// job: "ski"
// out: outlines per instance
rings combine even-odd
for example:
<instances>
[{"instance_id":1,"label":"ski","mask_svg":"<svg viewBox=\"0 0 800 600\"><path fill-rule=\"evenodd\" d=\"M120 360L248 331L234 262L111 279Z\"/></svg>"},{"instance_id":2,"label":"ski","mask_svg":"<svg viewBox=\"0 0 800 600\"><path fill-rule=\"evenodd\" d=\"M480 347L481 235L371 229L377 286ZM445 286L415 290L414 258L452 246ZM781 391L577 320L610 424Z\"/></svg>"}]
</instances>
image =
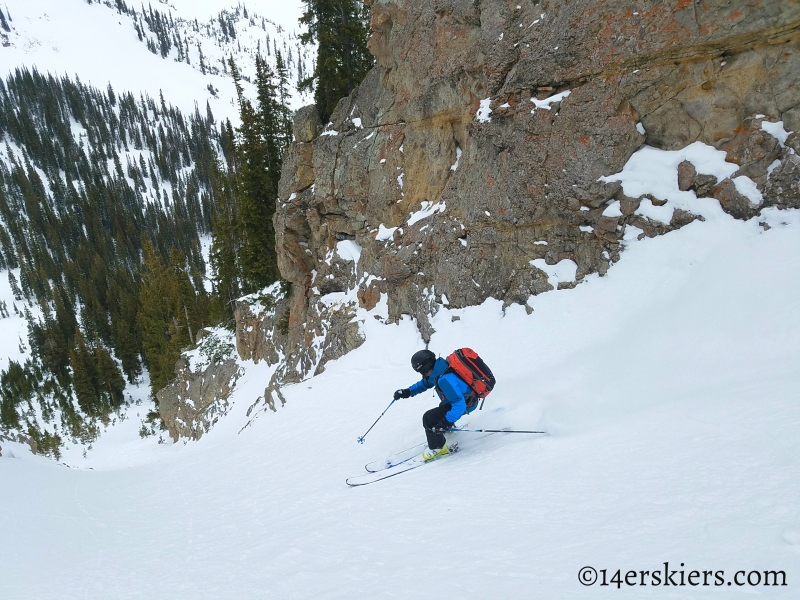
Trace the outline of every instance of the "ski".
<instances>
[{"instance_id":1,"label":"ski","mask_svg":"<svg viewBox=\"0 0 800 600\"><path fill-rule=\"evenodd\" d=\"M426 464L434 462L458 452L458 443L456 442L449 446L450 453L439 456L427 462L421 457L421 452L403 462L390 467L373 472L368 472L362 475L351 477L346 480L347 485L354 487L370 484L389 478L422 466Z\"/></svg>"},{"instance_id":2,"label":"ski","mask_svg":"<svg viewBox=\"0 0 800 600\"><path fill-rule=\"evenodd\" d=\"M364 466L366 471L372 473L395 467L408 461L420 454L427 444L424 442L417 445L398 452L394 453L383 459L376 460L368 463ZM494 431L474 438L475 440L490 436L498 431ZM458 438L458 431L456 428L451 435L451 438L454 437Z\"/></svg>"},{"instance_id":3,"label":"ski","mask_svg":"<svg viewBox=\"0 0 800 600\"><path fill-rule=\"evenodd\" d=\"M383 459L373 461L365 465L365 470L370 473L378 472L387 469L395 467L420 455L426 445L426 441L412 447L393 454Z\"/></svg>"}]
</instances>

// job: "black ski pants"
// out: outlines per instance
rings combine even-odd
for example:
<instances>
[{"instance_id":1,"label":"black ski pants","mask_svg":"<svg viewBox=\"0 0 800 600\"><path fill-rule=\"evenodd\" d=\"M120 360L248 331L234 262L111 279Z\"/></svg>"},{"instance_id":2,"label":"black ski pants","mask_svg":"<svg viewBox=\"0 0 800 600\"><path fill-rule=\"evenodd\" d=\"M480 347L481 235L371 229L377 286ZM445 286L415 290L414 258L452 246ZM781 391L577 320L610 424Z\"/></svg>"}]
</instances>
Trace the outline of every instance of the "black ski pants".
<instances>
[{"instance_id":1,"label":"black ski pants","mask_svg":"<svg viewBox=\"0 0 800 600\"><path fill-rule=\"evenodd\" d=\"M447 420L445 416L447 412L451 409L450 403L443 402L437 407L429 410L424 413L422 420L426 435L429 448L433 450L441 448L445 445L446 441L445 436L440 432L432 431L435 429L439 430L448 428L452 425Z\"/></svg>"}]
</instances>

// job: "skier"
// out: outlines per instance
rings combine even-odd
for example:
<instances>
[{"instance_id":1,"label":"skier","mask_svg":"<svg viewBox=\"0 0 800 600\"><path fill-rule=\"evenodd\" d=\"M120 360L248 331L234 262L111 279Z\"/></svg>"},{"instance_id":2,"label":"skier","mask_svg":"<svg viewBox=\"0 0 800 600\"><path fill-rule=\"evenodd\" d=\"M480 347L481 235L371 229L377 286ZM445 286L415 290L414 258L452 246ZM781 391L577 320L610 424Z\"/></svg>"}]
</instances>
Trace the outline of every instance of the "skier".
<instances>
[{"instance_id":1,"label":"skier","mask_svg":"<svg viewBox=\"0 0 800 600\"><path fill-rule=\"evenodd\" d=\"M474 395L470 386L450 369L447 360L438 357L430 350L420 350L411 357L412 368L423 377L420 381L407 388L397 390L394 394L394 400L411 397L435 387L440 400L439 406L425 412L422 419L429 447L421 454L426 462L450 452L442 432L452 428L455 422L465 414L472 412L478 406L478 398Z\"/></svg>"}]
</instances>

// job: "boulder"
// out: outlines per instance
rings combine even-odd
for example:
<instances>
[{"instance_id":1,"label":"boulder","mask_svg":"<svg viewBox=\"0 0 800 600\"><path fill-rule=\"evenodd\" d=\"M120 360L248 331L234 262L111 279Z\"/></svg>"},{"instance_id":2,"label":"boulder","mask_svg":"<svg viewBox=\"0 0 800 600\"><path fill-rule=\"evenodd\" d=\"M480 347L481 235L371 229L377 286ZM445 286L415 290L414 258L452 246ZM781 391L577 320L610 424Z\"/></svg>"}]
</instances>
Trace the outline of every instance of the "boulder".
<instances>
[{"instance_id":1,"label":"boulder","mask_svg":"<svg viewBox=\"0 0 800 600\"><path fill-rule=\"evenodd\" d=\"M295 141L299 143L305 143L310 142L317 137L322 130L322 124L315 105L311 105L300 108L296 113L293 120L293 132Z\"/></svg>"}]
</instances>

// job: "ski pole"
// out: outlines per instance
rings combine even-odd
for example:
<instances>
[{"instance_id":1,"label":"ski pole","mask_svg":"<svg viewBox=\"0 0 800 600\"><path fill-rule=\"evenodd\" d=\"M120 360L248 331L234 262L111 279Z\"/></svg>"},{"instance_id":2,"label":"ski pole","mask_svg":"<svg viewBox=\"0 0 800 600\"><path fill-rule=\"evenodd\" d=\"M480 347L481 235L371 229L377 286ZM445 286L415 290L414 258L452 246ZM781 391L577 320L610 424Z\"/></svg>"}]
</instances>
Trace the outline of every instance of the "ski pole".
<instances>
[{"instance_id":1,"label":"ski pole","mask_svg":"<svg viewBox=\"0 0 800 600\"><path fill-rule=\"evenodd\" d=\"M474 429L452 428L448 430L443 429L433 430L434 431L442 433L453 432L463 432L486 433L510 433L533 434L547 434L547 432L543 431L518 430L504 429Z\"/></svg>"},{"instance_id":2,"label":"ski pole","mask_svg":"<svg viewBox=\"0 0 800 600\"><path fill-rule=\"evenodd\" d=\"M363 444L366 436L388 410L392 406L396 400L394 398L391 403L387 407L381 414L367 431L366 433L358 438L358 443Z\"/></svg>"}]
</instances>

